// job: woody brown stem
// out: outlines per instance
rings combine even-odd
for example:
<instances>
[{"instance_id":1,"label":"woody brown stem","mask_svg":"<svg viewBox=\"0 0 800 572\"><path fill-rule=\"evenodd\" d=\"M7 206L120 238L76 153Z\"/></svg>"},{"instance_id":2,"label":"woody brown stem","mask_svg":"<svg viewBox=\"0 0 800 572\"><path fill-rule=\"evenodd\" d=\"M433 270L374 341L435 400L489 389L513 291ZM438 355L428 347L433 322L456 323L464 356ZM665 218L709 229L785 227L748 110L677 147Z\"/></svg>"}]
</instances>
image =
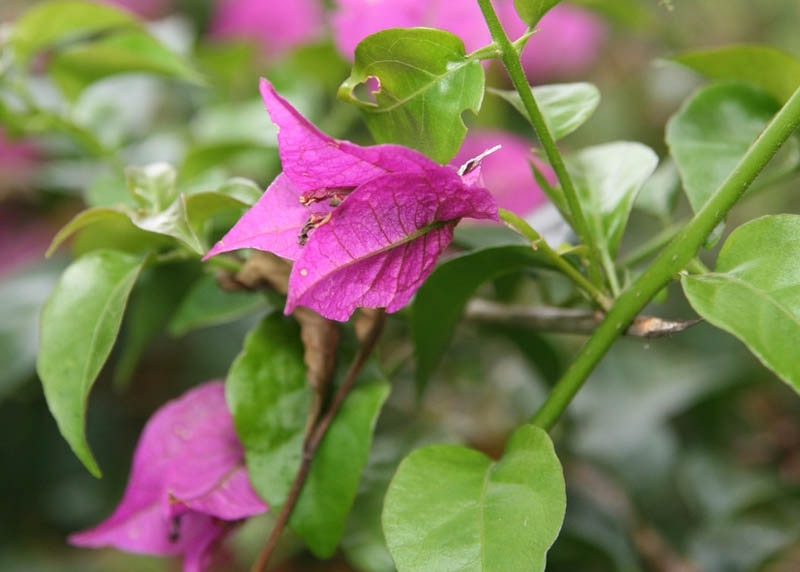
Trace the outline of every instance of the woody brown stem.
<instances>
[{"instance_id":1,"label":"woody brown stem","mask_svg":"<svg viewBox=\"0 0 800 572\"><path fill-rule=\"evenodd\" d=\"M301 464L269 537L250 572L265 572L277 545L281 534L287 525L311 468L314 457L330 426L353 386L361 370L372 353L382 332L386 314L381 310L373 320L370 328L362 339L359 349L348 369L345 379L334 395L329 405L307 436L304 444Z\"/></svg>"}]
</instances>

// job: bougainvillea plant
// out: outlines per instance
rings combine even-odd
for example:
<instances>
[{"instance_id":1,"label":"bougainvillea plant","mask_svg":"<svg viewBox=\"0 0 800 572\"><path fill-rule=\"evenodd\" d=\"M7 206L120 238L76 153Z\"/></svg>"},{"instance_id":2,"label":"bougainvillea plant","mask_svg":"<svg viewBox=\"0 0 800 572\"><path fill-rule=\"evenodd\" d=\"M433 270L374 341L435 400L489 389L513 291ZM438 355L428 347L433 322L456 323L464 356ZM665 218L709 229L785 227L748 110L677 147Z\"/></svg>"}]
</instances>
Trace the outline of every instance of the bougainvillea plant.
<instances>
[{"instance_id":1,"label":"bougainvillea plant","mask_svg":"<svg viewBox=\"0 0 800 572\"><path fill-rule=\"evenodd\" d=\"M788 207L743 217L742 200L796 182L800 166L800 59L767 45L738 45L672 55L674 69L694 69L693 90L668 119L660 155L644 143L606 140L602 125L582 140L602 91L588 82L544 83L580 79L610 46L613 11L538 0L267 2L220 0L186 25L176 4L155 2L146 15L175 14L151 25L111 2L49 0L22 13L3 30L0 107L3 134L34 142L37 162L84 161L71 180L67 168L50 173L57 187L76 183L48 253L70 244L71 252L41 311L36 368L51 415L77 458L97 478L108 450L95 456L90 392L108 374L126 395L151 396L124 493L113 513L73 528L68 543L161 556L181 556L186 571L213 570L224 558L263 572L275 559L307 550L317 559L339 559L365 571L537 571L596 568L578 547L618 533L627 540L605 548L617 569L640 570L639 557L655 569L698 570L666 546L686 528L678 524L659 533L616 488L616 479L634 485L637 507L662 488L663 467L649 458L669 459L680 446L665 419L723 386L716 376L738 361L665 372L647 402L650 379L676 365L648 345L714 328L737 338L760 364L794 392L800 391L800 370L794 346L800 332L800 217ZM189 345L219 324L236 325L181 360L166 358L147 368L147 348L165 332ZM709 468L685 461L684 489ZM736 511L699 495L717 519ZM701 568L707 557L691 540L686 548ZM632 354L622 337L649 340ZM617 13L635 14L634 3L619 1ZM196 42L186 38L191 26L207 31ZM222 371L204 365L220 358Z\"/></svg>"}]
</instances>

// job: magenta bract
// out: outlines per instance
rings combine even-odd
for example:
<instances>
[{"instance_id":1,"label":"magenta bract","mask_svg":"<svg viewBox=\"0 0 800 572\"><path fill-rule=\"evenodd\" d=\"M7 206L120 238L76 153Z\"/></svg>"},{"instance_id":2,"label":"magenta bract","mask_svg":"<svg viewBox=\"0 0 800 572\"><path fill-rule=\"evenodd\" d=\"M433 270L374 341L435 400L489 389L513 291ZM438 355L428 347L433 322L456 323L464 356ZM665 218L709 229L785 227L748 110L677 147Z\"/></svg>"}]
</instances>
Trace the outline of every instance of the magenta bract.
<instances>
[{"instance_id":1,"label":"magenta bract","mask_svg":"<svg viewBox=\"0 0 800 572\"><path fill-rule=\"evenodd\" d=\"M121 502L109 518L94 528L71 535L69 540L73 545L87 547L111 546L130 552L158 555L184 555L184 572L202 571L212 546L231 528L229 523L267 511L267 506L255 493L249 481L244 464L244 451L236 435L231 416L226 405L223 382L208 382L191 390L160 408L146 424L135 451L130 478Z\"/></svg>"},{"instance_id":2,"label":"magenta bract","mask_svg":"<svg viewBox=\"0 0 800 572\"><path fill-rule=\"evenodd\" d=\"M357 307L383 307L391 312L403 307L430 272L439 256L449 243L455 226L462 217L497 220L496 201L481 184L475 170L462 177L453 167L439 165L412 149L394 145L361 146L331 138L316 129L262 79L261 90L268 112L279 129L278 138L283 171L260 199L205 256L242 248L265 250L294 261L285 311L288 315L297 305L307 306L330 319L346 321Z\"/></svg>"}]
</instances>

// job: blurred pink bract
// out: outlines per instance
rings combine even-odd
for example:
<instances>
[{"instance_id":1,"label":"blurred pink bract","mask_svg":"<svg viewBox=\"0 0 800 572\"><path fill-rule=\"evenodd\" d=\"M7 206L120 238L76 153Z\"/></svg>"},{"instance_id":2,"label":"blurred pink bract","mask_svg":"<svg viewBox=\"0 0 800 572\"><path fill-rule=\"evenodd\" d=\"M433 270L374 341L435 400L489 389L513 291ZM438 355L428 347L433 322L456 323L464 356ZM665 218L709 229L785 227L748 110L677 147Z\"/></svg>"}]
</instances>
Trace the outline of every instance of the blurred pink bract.
<instances>
[{"instance_id":1,"label":"blurred pink bract","mask_svg":"<svg viewBox=\"0 0 800 572\"><path fill-rule=\"evenodd\" d=\"M344 58L353 59L356 45L368 35L387 28L427 26L446 30L462 38L468 52L489 44L491 38L477 3L446 0L337 0L338 8L333 18L333 31L335 44ZM522 62L529 80L539 82L550 79L572 77L586 70L596 58L605 38L605 26L600 18L582 9L562 4L552 9L539 23L536 34L530 39L522 55ZM526 27L515 12L512 0L494 0L498 15L512 39L524 33Z\"/></svg>"},{"instance_id":2,"label":"blurred pink bract","mask_svg":"<svg viewBox=\"0 0 800 572\"><path fill-rule=\"evenodd\" d=\"M301 44L317 40L322 34L323 12L319 0L292 0L288 1L266 0L218 0L212 20L210 33L213 38L232 40L239 39L255 41L265 54L272 57L278 56Z\"/></svg>"},{"instance_id":3,"label":"blurred pink bract","mask_svg":"<svg viewBox=\"0 0 800 572\"><path fill-rule=\"evenodd\" d=\"M254 492L249 481L244 463L244 452L234 430L233 421L226 405L223 382L214 381L203 384L162 406L146 424L135 451L130 478L122 500L110 517L94 528L71 535L69 541L74 545L85 547L111 546L130 552L165 556L184 555L184 572L199 572L204 569L213 546L229 529L228 521L236 521L267 511L267 506Z\"/></svg>"}]
</instances>

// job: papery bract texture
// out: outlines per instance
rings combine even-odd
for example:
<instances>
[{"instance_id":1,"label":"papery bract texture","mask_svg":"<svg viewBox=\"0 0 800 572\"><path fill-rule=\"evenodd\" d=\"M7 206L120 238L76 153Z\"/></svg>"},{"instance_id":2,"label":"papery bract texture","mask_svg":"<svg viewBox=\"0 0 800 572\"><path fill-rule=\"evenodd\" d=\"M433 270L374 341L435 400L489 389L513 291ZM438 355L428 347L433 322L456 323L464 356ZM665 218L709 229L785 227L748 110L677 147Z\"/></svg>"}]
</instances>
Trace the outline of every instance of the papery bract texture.
<instances>
[{"instance_id":1,"label":"papery bract texture","mask_svg":"<svg viewBox=\"0 0 800 572\"><path fill-rule=\"evenodd\" d=\"M256 42L267 56L276 57L302 44L316 40L322 35L323 12L321 3L317 0L292 0L288 1L266 0L218 0L211 22L210 31L211 36L220 39L244 39Z\"/></svg>"},{"instance_id":2,"label":"papery bract texture","mask_svg":"<svg viewBox=\"0 0 800 572\"><path fill-rule=\"evenodd\" d=\"M229 528L227 521L234 521L264 512L268 507L254 492L247 476L243 449L235 433L232 418L227 408L223 382L209 382L193 389L159 409L147 423L135 451L130 478L121 502L109 518L94 528L71 535L69 541L74 545L88 547L112 546L126 551L157 555L183 555L185 572L201 571L212 547Z\"/></svg>"},{"instance_id":3,"label":"papery bract texture","mask_svg":"<svg viewBox=\"0 0 800 572\"><path fill-rule=\"evenodd\" d=\"M384 307L393 312L404 305L432 269L438 257L451 240L453 228L462 217L497 219L496 203L490 193L478 183L477 168L462 178L453 167L439 165L416 151L397 145L360 146L334 139L320 132L283 99L265 79L260 86L267 110L278 129L279 152L283 170L261 198L205 256L242 248L253 248L272 252L295 262L289 280L286 314L301 304L330 319L347 320L356 307Z\"/></svg>"},{"instance_id":4,"label":"papery bract texture","mask_svg":"<svg viewBox=\"0 0 800 572\"><path fill-rule=\"evenodd\" d=\"M468 52L490 44L491 38L477 2L455 2L451 0L338 0L333 20L333 31L336 47L345 58L353 60L356 45L369 35L388 28L425 26L446 30L461 38ZM587 68L595 59L605 37L605 27L600 18L584 10L561 3L549 11L537 25L537 32L529 41L522 53L522 64L530 81L539 82L555 78L573 77ZM526 26L516 13L512 0L494 0L493 4L504 27L513 40L525 32Z\"/></svg>"},{"instance_id":5,"label":"papery bract texture","mask_svg":"<svg viewBox=\"0 0 800 572\"><path fill-rule=\"evenodd\" d=\"M480 130L474 129L469 132L456 156L451 164L459 166L493 145L500 145L499 149L482 159L481 164L481 173L485 187L493 194L499 207L509 210L524 218L548 200L534 179L531 168L531 162L544 174L546 179L552 184L556 183L555 175L551 168L534 156L531 150L531 144L523 138L508 132L496 130Z\"/></svg>"}]
</instances>

